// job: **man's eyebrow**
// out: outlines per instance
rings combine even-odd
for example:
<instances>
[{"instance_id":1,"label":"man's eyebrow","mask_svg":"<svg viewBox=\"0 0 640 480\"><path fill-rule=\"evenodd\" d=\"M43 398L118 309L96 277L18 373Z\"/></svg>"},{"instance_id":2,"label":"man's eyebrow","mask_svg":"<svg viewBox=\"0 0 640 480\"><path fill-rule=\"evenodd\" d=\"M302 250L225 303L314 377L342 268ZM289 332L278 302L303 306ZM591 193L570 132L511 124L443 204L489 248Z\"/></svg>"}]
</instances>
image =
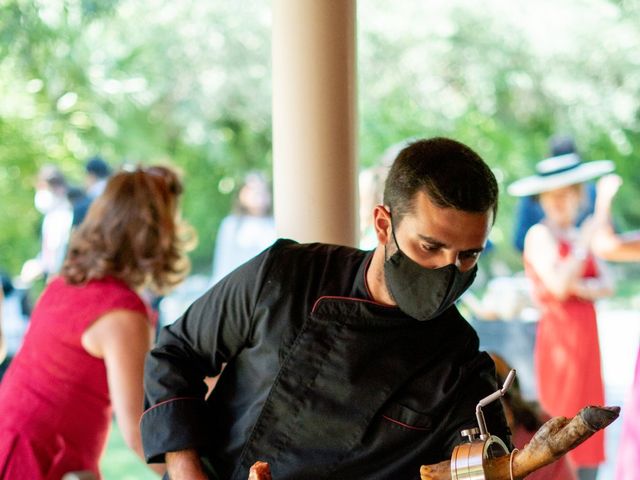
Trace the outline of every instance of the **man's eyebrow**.
<instances>
[{"instance_id":1,"label":"man's eyebrow","mask_svg":"<svg viewBox=\"0 0 640 480\"><path fill-rule=\"evenodd\" d=\"M448 246L441 241L432 237L427 236L418 234L419 238L424 241L430 244L430 246L437 248L445 248ZM474 248L466 250L460 253L479 253L484 251L486 247L477 247L479 248Z\"/></svg>"},{"instance_id":2,"label":"man's eyebrow","mask_svg":"<svg viewBox=\"0 0 640 480\"><path fill-rule=\"evenodd\" d=\"M431 246L436 247L447 247L447 245L443 242L439 240L432 237L427 236L419 234L418 235L422 241L428 242Z\"/></svg>"}]
</instances>

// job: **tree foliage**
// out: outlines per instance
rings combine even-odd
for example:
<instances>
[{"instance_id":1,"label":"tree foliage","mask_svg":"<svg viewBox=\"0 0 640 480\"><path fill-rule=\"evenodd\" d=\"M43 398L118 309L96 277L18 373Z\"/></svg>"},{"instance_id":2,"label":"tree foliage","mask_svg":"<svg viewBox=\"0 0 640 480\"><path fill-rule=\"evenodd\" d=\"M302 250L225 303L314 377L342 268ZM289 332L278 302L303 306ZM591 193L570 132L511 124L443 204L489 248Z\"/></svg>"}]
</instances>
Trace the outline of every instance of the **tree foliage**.
<instances>
[{"instance_id":1,"label":"tree foliage","mask_svg":"<svg viewBox=\"0 0 640 480\"><path fill-rule=\"evenodd\" d=\"M0 144L13 146L0 151L0 164L5 178L19 177L25 188L7 194L7 201L22 211L32 209L33 175L42 163L58 163L69 176L80 183L85 159L99 152L115 166L125 163L175 163L183 172L185 180L184 216L196 227L202 242L194 255L194 265L204 267L209 263L216 227L229 208L234 187L247 170L270 168L269 8L264 2L164 2L157 0L143 2L63 1L59 2L10 0L2 6L0 87L9 101L3 102ZM23 218L26 225L11 224L9 208L0 214L2 229L0 263L15 272L24 260L37 253L38 216L33 211ZM21 138L8 139L16 129L21 132Z\"/></svg>"},{"instance_id":2,"label":"tree foliage","mask_svg":"<svg viewBox=\"0 0 640 480\"><path fill-rule=\"evenodd\" d=\"M271 163L271 79L270 50L271 4L265 0L214 2L143 0L4 0L0 6L0 183L5 208L0 211L0 267L16 273L23 261L37 253L38 216L32 206L33 176L42 163L57 163L75 182L81 182L84 159L99 152L113 164L167 162L180 166L185 176L184 216L197 228L201 243L193 258L196 268L208 268L217 226L230 207L235 185L251 169L269 171ZM489 0L480 4L471 0L361 0L358 4L359 139L361 165L373 165L388 146L407 137L448 135L468 143L490 162L504 187L516 178L531 173L536 162L547 154L547 138L557 132L573 134L585 159L611 158L626 182L616 207L621 227L640 227L640 210L633 201L640 188L632 159L638 147L640 71L640 13L636 1L579 0L526 2L522 0ZM493 239L506 255L510 250L513 199L503 196L501 212Z\"/></svg>"},{"instance_id":3,"label":"tree foliage","mask_svg":"<svg viewBox=\"0 0 640 480\"><path fill-rule=\"evenodd\" d=\"M555 2L547 1L532 2L493 0L479 4L470 0L424 2L373 0L360 3L359 53L360 57L361 153L363 163L373 164L385 146L411 136L445 135L460 139L475 148L493 167L504 191L513 180L533 173L535 163L548 155L548 140L551 135L561 133L573 135L583 157L587 160L605 158L613 159L626 183L616 205L621 228L640 227L640 210L632 199L638 197L640 178L634 171L634 156L638 150L640 69L637 48L640 44L638 2L576 1ZM504 253L509 253L515 200L503 193L498 221L492 237Z\"/></svg>"}]
</instances>

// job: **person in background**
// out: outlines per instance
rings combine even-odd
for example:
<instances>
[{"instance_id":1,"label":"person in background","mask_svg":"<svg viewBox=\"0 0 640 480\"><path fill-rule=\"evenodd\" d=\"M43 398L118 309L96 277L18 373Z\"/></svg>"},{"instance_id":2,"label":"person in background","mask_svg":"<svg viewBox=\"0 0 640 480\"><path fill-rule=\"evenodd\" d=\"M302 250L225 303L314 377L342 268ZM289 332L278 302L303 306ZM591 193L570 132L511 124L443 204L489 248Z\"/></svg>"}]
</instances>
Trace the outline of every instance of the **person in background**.
<instances>
[{"instance_id":1,"label":"person in background","mask_svg":"<svg viewBox=\"0 0 640 480\"><path fill-rule=\"evenodd\" d=\"M84 188L74 185L69 185L67 195L68 199L71 204L73 212L72 228L76 228L82 221L86 215L91 202L91 200L85 192Z\"/></svg>"},{"instance_id":2,"label":"person in background","mask_svg":"<svg viewBox=\"0 0 640 480\"><path fill-rule=\"evenodd\" d=\"M358 180L359 204L359 222L360 226L359 239L359 247L364 250L369 250L375 248L377 241L373 220L373 211L376 205L382 204L385 183L390 167L400 151L416 139L408 138L392 145L386 149L378 159L375 165L364 169L359 173Z\"/></svg>"},{"instance_id":3,"label":"person in background","mask_svg":"<svg viewBox=\"0 0 640 480\"><path fill-rule=\"evenodd\" d=\"M78 188L70 189L69 196L73 206L73 227L79 225L84 219L92 201L96 199L104 190L112 171L107 162L101 157L97 155L88 159L85 165L85 183L84 190Z\"/></svg>"},{"instance_id":4,"label":"person in background","mask_svg":"<svg viewBox=\"0 0 640 480\"><path fill-rule=\"evenodd\" d=\"M622 179L616 175L608 175L599 180L597 184L597 200L594 215L599 222L594 241L594 250L597 255L606 260L613 262L640 262L640 231L633 231L621 233L615 232L611 216L611 204L618 190L622 184ZM623 407L622 429L617 450L615 480L640 480L640 347L637 354L634 377L630 393Z\"/></svg>"},{"instance_id":5,"label":"person in background","mask_svg":"<svg viewBox=\"0 0 640 480\"><path fill-rule=\"evenodd\" d=\"M142 458L139 423L143 402L143 362L152 341L154 320L139 293L145 288L165 291L180 282L188 272L189 263L185 253L188 238L179 217L178 202L183 187L176 174L166 167L156 166L118 173L111 178L104 193L94 201L85 220L74 233L61 274L50 281L37 302L22 346L8 368L0 387L0 469L5 479L54 480L71 471L87 471L99 477L99 459L105 448L113 411L125 443ZM163 466L154 466L154 471L163 472Z\"/></svg>"},{"instance_id":6,"label":"person in background","mask_svg":"<svg viewBox=\"0 0 640 480\"><path fill-rule=\"evenodd\" d=\"M112 172L108 163L100 156L96 155L87 160L85 167L85 187L88 197L94 200L105 190L107 182Z\"/></svg>"},{"instance_id":7,"label":"person in background","mask_svg":"<svg viewBox=\"0 0 640 480\"><path fill-rule=\"evenodd\" d=\"M54 275L60 270L66 251L73 220L73 212L71 204L67 196L68 190L67 182L61 171L55 165L45 165L39 170L34 201L35 207L43 216L41 230L41 250L36 258L28 260L23 266L21 276L23 281L30 283L44 276L46 279Z\"/></svg>"},{"instance_id":8,"label":"person in background","mask_svg":"<svg viewBox=\"0 0 640 480\"><path fill-rule=\"evenodd\" d=\"M508 191L515 196L536 195L545 217L527 231L523 255L525 271L532 283L534 294L541 312L538 324L534 355L538 395L541 406L549 415L571 417L586 405L604 405L604 391L600 361L600 353L594 301L613 294L613 285L604 263L597 260L592 251L592 242L596 224L592 218L575 227L584 196L583 184L613 170L613 163L609 161L582 162L578 156L571 153L542 160L536 167L538 174L520 180L510 185ZM569 453L568 457L578 474L580 480L596 479L599 464L604 461L604 434L600 432Z\"/></svg>"},{"instance_id":9,"label":"person in background","mask_svg":"<svg viewBox=\"0 0 640 480\"><path fill-rule=\"evenodd\" d=\"M8 275L0 270L0 278L2 285L0 292L3 298L0 304L0 325L2 332L1 336L4 344L5 359L0 361L0 380L1 380L8 366L18 350L22 342L23 337L28 325L29 314L25 311L24 304L26 293L16 288Z\"/></svg>"},{"instance_id":10,"label":"person in background","mask_svg":"<svg viewBox=\"0 0 640 480\"><path fill-rule=\"evenodd\" d=\"M512 441L515 448L522 449L526 446L539 429L550 417L540 410L538 405L523 398L520 387L517 375L509 389L501 399L509 427L512 434ZM538 470L527 476L527 480L576 480L576 477L566 457L564 456L556 461ZM512 368L503 357L493 352L489 353L495 364L498 384L503 385Z\"/></svg>"},{"instance_id":11,"label":"person in background","mask_svg":"<svg viewBox=\"0 0 640 480\"><path fill-rule=\"evenodd\" d=\"M222 220L216 240L215 249L213 257L212 284L216 283L237 267L253 257L272 244L276 238L275 223L272 214L272 198L268 183L264 177L257 173L251 173L246 176L237 196L237 200L232 213Z\"/></svg>"},{"instance_id":12,"label":"person in background","mask_svg":"<svg viewBox=\"0 0 640 480\"><path fill-rule=\"evenodd\" d=\"M220 479L245 479L255 460L268 462L276 479L402 479L419 477L420 466L450 458L453 447L463 441L459 431L477 425L475 408L479 400L497 390L493 361L479 349L479 338L455 307L455 302L474 280L477 261L484 248L497 211L498 185L488 165L468 146L447 138L431 138L411 143L400 151L387 177L383 204L375 205L373 214L378 242L374 251L321 243L303 244L283 239L232 272L191 305L180 319L163 329L145 364L145 412L140 423L148 462L166 462L170 479L206 480L212 469ZM499 401L484 411L491 431L509 444L508 431ZM209 397L203 379L220 374L219 379Z\"/></svg>"},{"instance_id":13,"label":"person in background","mask_svg":"<svg viewBox=\"0 0 640 480\"><path fill-rule=\"evenodd\" d=\"M519 199L517 207L513 244L520 253L524 250L524 243L526 234L530 227L541 221L545 215L535 196L524 196ZM552 157L570 154L578 155L575 143L572 137L558 134L552 137L549 142L549 150ZM585 184L585 200L581 206L580 212L577 217L576 224L580 225L587 217L593 213L595 198L595 186L591 181Z\"/></svg>"},{"instance_id":14,"label":"person in background","mask_svg":"<svg viewBox=\"0 0 640 480\"><path fill-rule=\"evenodd\" d=\"M388 171L388 167L382 166L378 166L365 169L360 172L358 177L359 197L359 214L360 226L359 247L366 250L375 248L376 242L375 229L373 224L372 211L374 207L382 202L382 197L386 178Z\"/></svg>"}]
</instances>

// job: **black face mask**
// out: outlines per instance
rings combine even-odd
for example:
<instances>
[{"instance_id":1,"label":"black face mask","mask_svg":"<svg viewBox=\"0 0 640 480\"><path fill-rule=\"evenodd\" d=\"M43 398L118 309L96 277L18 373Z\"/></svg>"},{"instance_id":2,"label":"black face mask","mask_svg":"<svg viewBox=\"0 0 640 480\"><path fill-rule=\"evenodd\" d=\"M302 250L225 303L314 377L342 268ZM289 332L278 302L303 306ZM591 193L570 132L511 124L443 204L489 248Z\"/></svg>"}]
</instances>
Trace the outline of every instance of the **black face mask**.
<instances>
[{"instance_id":1,"label":"black face mask","mask_svg":"<svg viewBox=\"0 0 640 480\"><path fill-rule=\"evenodd\" d=\"M398 251L385 260L384 273L387 287L400 309L406 314L420 321L429 320L441 314L453 304L468 288L476 277L477 265L463 273L455 265L451 264L440 268L432 269L423 267L411 259L402 252L392 231L393 238Z\"/></svg>"}]
</instances>

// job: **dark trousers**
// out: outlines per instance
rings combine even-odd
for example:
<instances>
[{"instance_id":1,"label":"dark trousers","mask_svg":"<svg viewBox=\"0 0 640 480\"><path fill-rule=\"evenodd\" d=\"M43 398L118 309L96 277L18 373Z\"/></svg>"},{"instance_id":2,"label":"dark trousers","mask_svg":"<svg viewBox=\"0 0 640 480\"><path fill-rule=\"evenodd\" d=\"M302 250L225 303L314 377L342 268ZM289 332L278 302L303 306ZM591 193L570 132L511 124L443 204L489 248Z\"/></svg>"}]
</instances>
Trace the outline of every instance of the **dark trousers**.
<instances>
[{"instance_id":1,"label":"dark trousers","mask_svg":"<svg viewBox=\"0 0 640 480\"><path fill-rule=\"evenodd\" d=\"M597 467L593 468L582 468L578 469L578 480L596 480L598 471Z\"/></svg>"}]
</instances>

